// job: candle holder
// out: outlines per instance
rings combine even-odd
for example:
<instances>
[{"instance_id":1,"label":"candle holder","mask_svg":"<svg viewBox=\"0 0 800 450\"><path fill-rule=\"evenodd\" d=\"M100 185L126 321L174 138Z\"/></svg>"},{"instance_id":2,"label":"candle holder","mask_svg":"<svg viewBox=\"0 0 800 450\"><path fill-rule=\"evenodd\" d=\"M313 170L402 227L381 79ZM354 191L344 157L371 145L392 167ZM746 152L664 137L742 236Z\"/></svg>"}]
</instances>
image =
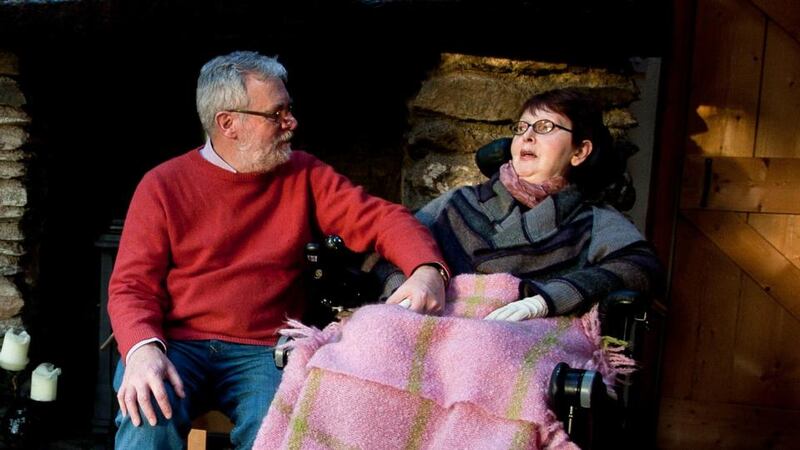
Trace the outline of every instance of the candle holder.
<instances>
[{"instance_id":1,"label":"candle holder","mask_svg":"<svg viewBox=\"0 0 800 450\"><path fill-rule=\"evenodd\" d=\"M2 378L3 383L0 390L0 397L7 397L6 392L10 393L10 401L0 402L0 411L4 405L5 409L0 420L0 448L21 449L31 450L45 448L44 426L50 422L53 411L53 404L56 398L58 376L62 371L50 363L42 363L34 370L26 370L29 360L27 356L31 337L23 330L19 333L11 329L6 332L0 352L0 368L4 374Z\"/></svg>"},{"instance_id":2,"label":"candle holder","mask_svg":"<svg viewBox=\"0 0 800 450\"><path fill-rule=\"evenodd\" d=\"M0 420L0 437L7 448L16 449L30 448L32 443L29 441L31 423L28 408L27 400L22 394L22 387L19 381L22 371L4 371L7 384L10 388L11 398L6 409L5 413Z\"/></svg>"},{"instance_id":3,"label":"candle holder","mask_svg":"<svg viewBox=\"0 0 800 450\"><path fill-rule=\"evenodd\" d=\"M30 388L30 382L24 382L20 380L30 379L30 370L16 372L4 371L10 383L11 398L5 413L0 420L0 448L33 450L45 448L45 438L44 427L48 423L53 410L53 401L43 402L30 399L27 394Z\"/></svg>"}]
</instances>

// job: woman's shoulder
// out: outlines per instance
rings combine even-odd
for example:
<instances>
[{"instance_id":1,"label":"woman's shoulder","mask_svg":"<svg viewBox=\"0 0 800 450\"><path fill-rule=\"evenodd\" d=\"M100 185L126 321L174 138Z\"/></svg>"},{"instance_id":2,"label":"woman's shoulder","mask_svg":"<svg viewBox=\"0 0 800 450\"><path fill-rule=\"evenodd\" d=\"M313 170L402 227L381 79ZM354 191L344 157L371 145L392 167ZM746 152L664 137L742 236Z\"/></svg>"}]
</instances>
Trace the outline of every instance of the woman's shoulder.
<instances>
[{"instance_id":1,"label":"woman's shoulder","mask_svg":"<svg viewBox=\"0 0 800 450\"><path fill-rule=\"evenodd\" d=\"M601 235L616 241L624 242L626 244L644 239L641 233L632 221L612 206L607 204L602 203L591 205L593 220L593 235Z\"/></svg>"},{"instance_id":2,"label":"woman's shoulder","mask_svg":"<svg viewBox=\"0 0 800 450\"><path fill-rule=\"evenodd\" d=\"M476 204L479 200L479 189L481 185L467 185L453 188L441 194L426 204L415 213L418 220L427 225L435 221L438 216L450 205L457 203L456 199L460 202L465 202L471 204Z\"/></svg>"}]
</instances>

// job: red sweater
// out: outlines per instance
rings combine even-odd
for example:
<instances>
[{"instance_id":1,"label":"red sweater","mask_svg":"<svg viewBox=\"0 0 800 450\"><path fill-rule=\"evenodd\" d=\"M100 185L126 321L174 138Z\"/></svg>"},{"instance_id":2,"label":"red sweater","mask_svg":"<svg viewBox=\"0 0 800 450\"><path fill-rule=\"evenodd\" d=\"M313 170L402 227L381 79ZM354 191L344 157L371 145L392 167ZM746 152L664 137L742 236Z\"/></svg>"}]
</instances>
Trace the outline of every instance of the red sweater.
<instances>
[{"instance_id":1,"label":"red sweater","mask_svg":"<svg viewBox=\"0 0 800 450\"><path fill-rule=\"evenodd\" d=\"M277 329L281 328L287 317L299 317L304 309L305 288L301 273L304 267L303 246L313 238L311 230L318 229L325 234L340 234L351 249L362 252L373 248L408 274L423 262L444 262L430 234L404 207L368 195L326 164L305 152L294 152L290 161L266 174L242 174L225 171L204 160L196 149L160 165L146 174L135 191L127 216L109 289L109 315L123 361L133 344L148 338L173 339L215 339L248 344L275 345Z\"/></svg>"}]
</instances>

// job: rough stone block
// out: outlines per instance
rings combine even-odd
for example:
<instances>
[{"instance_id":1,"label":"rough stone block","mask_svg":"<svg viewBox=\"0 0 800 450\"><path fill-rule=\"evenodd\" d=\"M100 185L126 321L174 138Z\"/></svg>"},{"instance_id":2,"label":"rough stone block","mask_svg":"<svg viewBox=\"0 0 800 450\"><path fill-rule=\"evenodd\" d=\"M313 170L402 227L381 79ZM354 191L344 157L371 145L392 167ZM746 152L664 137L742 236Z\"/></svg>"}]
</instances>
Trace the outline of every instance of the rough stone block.
<instances>
[{"instance_id":1,"label":"rough stone block","mask_svg":"<svg viewBox=\"0 0 800 450\"><path fill-rule=\"evenodd\" d=\"M0 75L19 75L19 70L18 59L15 55L11 53L6 51L0 50Z\"/></svg>"},{"instance_id":2,"label":"rough stone block","mask_svg":"<svg viewBox=\"0 0 800 450\"><path fill-rule=\"evenodd\" d=\"M564 63L558 63L531 61L523 61L500 58L484 57L471 55L448 53L444 53L441 57L441 62L438 70L443 73L448 72L469 71L526 74L542 74L556 72L561 72L567 70L568 65Z\"/></svg>"},{"instance_id":3,"label":"rough stone block","mask_svg":"<svg viewBox=\"0 0 800 450\"><path fill-rule=\"evenodd\" d=\"M0 241L0 254L15 256L20 256L26 253L21 242L17 241Z\"/></svg>"},{"instance_id":4,"label":"rough stone block","mask_svg":"<svg viewBox=\"0 0 800 450\"><path fill-rule=\"evenodd\" d=\"M428 111L465 120L496 121L507 121L515 116L519 107L526 98L526 93L522 86L502 76L488 74L468 73L450 73L430 79L424 82L416 98L412 100L411 105L415 110Z\"/></svg>"},{"instance_id":5,"label":"rough stone block","mask_svg":"<svg viewBox=\"0 0 800 450\"><path fill-rule=\"evenodd\" d=\"M0 277L0 297L22 297L20 292L13 281L8 279L4 277Z\"/></svg>"},{"instance_id":6,"label":"rough stone block","mask_svg":"<svg viewBox=\"0 0 800 450\"><path fill-rule=\"evenodd\" d=\"M0 178L4 179L17 178L23 176L26 172L26 166L20 162L14 161L4 161L0 160Z\"/></svg>"},{"instance_id":7,"label":"rough stone block","mask_svg":"<svg viewBox=\"0 0 800 450\"><path fill-rule=\"evenodd\" d=\"M506 124L498 124L479 122L466 122L439 116L426 116L418 115L411 118L411 129L406 135L409 146L409 153L413 156L418 153L418 148L424 151L434 148L441 152L473 153L479 148L492 140L511 135Z\"/></svg>"},{"instance_id":8,"label":"rough stone block","mask_svg":"<svg viewBox=\"0 0 800 450\"><path fill-rule=\"evenodd\" d=\"M12 206L21 207L27 205L27 193L24 186L21 181L12 179L0 179L0 206Z\"/></svg>"},{"instance_id":9,"label":"rough stone block","mask_svg":"<svg viewBox=\"0 0 800 450\"><path fill-rule=\"evenodd\" d=\"M13 318L5 319L0 320L0 336L4 336L6 332L10 329L18 329L22 327L22 318L18 316Z\"/></svg>"},{"instance_id":10,"label":"rough stone block","mask_svg":"<svg viewBox=\"0 0 800 450\"><path fill-rule=\"evenodd\" d=\"M18 126L8 125L0 125L0 151L14 150L19 148L28 141L29 134L22 128Z\"/></svg>"},{"instance_id":11,"label":"rough stone block","mask_svg":"<svg viewBox=\"0 0 800 450\"><path fill-rule=\"evenodd\" d=\"M420 161L411 164L409 169L404 171L403 178L403 191L402 196L403 204L412 209L421 207L437 196L449 190L460 186L476 184L485 179L476 166L472 154L430 154Z\"/></svg>"},{"instance_id":12,"label":"rough stone block","mask_svg":"<svg viewBox=\"0 0 800 450\"><path fill-rule=\"evenodd\" d=\"M4 221L0 221L0 240L9 241L21 241L24 239L24 235L21 229L19 220L6 220ZM0 255L0 265L4 264L3 263L2 255Z\"/></svg>"},{"instance_id":13,"label":"rough stone block","mask_svg":"<svg viewBox=\"0 0 800 450\"><path fill-rule=\"evenodd\" d=\"M23 300L18 297L10 297L0 296L0 320L7 319L11 318L19 314L24 304Z\"/></svg>"},{"instance_id":14,"label":"rough stone block","mask_svg":"<svg viewBox=\"0 0 800 450\"><path fill-rule=\"evenodd\" d=\"M19 263L19 257L7 255L0 254L0 275L8 276L15 275L21 272L21 267Z\"/></svg>"},{"instance_id":15,"label":"rough stone block","mask_svg":"<svg viewBox=\"0 0 800 450\"><path fill-rule=\"evenodd\" d=\"M4 206L0 205L0 219L19 218L23 217L26 208L14 206Z\"/></svg>"},{"instance_id":16,"label":"rough stone block","mask_svg":"<svg viewBox=\"0 0 800 450\"><path fill-rule=\"evenodd\" d=\"M4 277L0 277L0 320L11 318L18 315L24 304L21 293L14 284L13 282Z\"/></svg>"},{"instance_id":17,"label":"rough stone block","mask_svg":"<svg viewBox=\"0 0 800 450\"><path fill-rule=\"evenodd\" d=\"M629 110L617 108L605 111L603 119L606 126L610 128L618 128L627 129L632 128L638 125L638 122Z\"/></svg>"},{"instance_id":18,"label":"rough stone block","mask_svg":"<svg viewBox=\"0 0 800 450\"><path fill-rule=\"evenodd\" d=\"M26 103L25 97L19 88L16 81L8 77L0 76L0 105L6 105L16 107L20 107Z\"/></svg>"},{"instance_id":19,"label":"rough stone block","mask_svg":"<svg viewBox=\"0 0 800 450\"><path fill-rule=\"evenodd\" d=\"M0 125L19 125L26 124L30 122L30 118L25 111L21 109L13 107L7 106L0 106Z\"/></svg>"}]
</instances>

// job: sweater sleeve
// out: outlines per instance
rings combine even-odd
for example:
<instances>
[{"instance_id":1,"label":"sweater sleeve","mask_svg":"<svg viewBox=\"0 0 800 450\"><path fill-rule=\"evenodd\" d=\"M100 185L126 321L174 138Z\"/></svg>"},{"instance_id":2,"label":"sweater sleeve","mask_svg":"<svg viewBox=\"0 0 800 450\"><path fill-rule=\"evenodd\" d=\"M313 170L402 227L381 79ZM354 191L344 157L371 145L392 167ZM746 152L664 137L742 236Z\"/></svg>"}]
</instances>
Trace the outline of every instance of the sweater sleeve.
<instances>
[{"instance_id":1,"label":"sweater sleeve","mask_svg":"<svg viewBox=\"0 0 800 450\"><path fill-rule=\"evenodd\" d=\"M123 361L127 360L127 353L137 342L154 337L165 341L162 325L167 304L167 294L165 288L165 279L170 258L170 251L164 207L158 196L157 184L154 176L147 174L135 191L127 214L117 256L109 285L108 311L114 333Z\"/></svg>"},{"instance_id":2,"label":"sweater sleeve","mask_svg":"<svg viewBox=\"0 0 800 450\"><path fill-rule=\"evenodd\" d=\"M568 272L544 281L523 280L520 285L520 297L527 297L538 294L547 301L550 316L567 314L577 309L585 308L597 302L615 290L626 289L642 292L649 295L654 294L658 291L663 270L650 244L643 239L637 229L616 211L595 208L592 236L589 247L588 264L581 269Z\"/></svg>"},{"instance_id":3,"label":"sweater sleeve","mask_svg":"<svg viewBox=\"0 0 800 450\"><path fill-rule=\"evenodd\" d=\"M348 247L357 252L363 252L373 248L383 257L398 267L407 275L423 263L437 263L447 267L430 232L411 215L406 207L366 194L361 186L356 186L345 177L335 172L332 167L314 158L311 168L310 181L315 203L315 213L321 231L326 234L338 234L343 237Z\"/></svg>"}]
</instances>

